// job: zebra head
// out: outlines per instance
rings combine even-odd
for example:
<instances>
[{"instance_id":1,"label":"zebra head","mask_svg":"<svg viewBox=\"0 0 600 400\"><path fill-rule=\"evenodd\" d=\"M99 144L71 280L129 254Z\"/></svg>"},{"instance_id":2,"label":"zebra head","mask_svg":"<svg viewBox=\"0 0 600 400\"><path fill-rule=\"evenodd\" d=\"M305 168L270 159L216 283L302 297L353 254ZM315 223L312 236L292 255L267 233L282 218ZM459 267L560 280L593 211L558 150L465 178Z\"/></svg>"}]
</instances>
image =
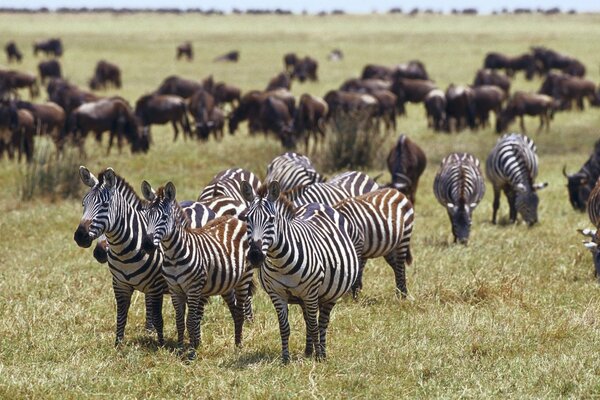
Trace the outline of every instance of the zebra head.
<instances>
[{"instance_id":1,"label":"zebra head","mask_svg":"<svg viewBox=\"0 0 600 400\"><path fill-rule=\"evenodd\" d=\"M74 239L80 247L90 247L93 240L105 233L109 226L110 218L111 200L113 199L116 187L116 174L110 167L100 175L100 180L95 177L86 167L81 166L79 172L82 182L90 188L88 192L84 197L82 202L83 208L83 215L79 225L74 235Z\"/></svg>"},{"instance_id":2,"label":"zebra head","mask_svg":"<svg viewBox=\"0 0 600 400\"><path fill-rule=\"evenodd\" d=\"M472 212L478 204L476 203L466 204L460 200L459 204L447 203L446 208L451 222L452 232L456 241L467 246L470 233L470 229L472 222Z\"/></svg>"},{"instance_id":3,"label":"zebra head","mask_svg":"<svg viewBox=\"0 0 600 400\"><path fill-rule=\"evenodd\" d=\"M547 186L547 182L539 184L534 184L529 188L525 185L519 182L515 187L516 194L515 199L515 205L518 212L529 226L531 226L538 222L538 218L537 211L539 203L539 198L537 194L537 191L542 189Z\"/></svg>"},{"instance_id":4,"label":"zebra head","mask_svg":"<svg viewBox=\"0 0 600 400\"><path fill-rule=\"evenodd\" d=\"M253 266L259 266L265 261L267 253L274 241L275 235L275 201L279 198L280 192L280 186L277 180L269 183L266 192L263 190L264 186L259 189L259 193L255 196L254 191L251 186L247 181L243 181L241 187L241 193L244 199L250 206L238 217L247 223L247 237L249 245L248 260Z\"/></svg>"},{"instance_id":5,"label":"zebra head","mask_svg":"<svg viewBox=\"0 0 600 400\"><path fill-rule=\"evenodd\" d=\"M165 186L160 188L155 193L147 181L143 181L142 186L142 193L145 199L151 202L146 211L147 221L146 233L143 238L142 246L147 252L156 249L164 239L171 236L175 228L176 222L176 215L175 211L176 199L175 201L176 191L175 187L172 182L168 182Z\"/></svg>"}]
</instances>

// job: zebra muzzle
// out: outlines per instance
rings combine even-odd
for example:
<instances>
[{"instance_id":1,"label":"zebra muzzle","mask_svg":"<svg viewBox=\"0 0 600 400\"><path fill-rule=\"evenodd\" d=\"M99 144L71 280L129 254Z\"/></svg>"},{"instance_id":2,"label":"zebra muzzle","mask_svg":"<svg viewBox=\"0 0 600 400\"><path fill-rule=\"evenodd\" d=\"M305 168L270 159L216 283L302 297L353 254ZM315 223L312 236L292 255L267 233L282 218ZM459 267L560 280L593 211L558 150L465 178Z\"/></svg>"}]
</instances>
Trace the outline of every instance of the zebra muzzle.
<instances>
[{"instance_id":1,"label":"zebra muzzle","mask_svg":"<svg viewBox=\"0 0 600 400\"><path fill-rule=\"evenodd\" d=\"M158 240L154 240L154 238L152 234L148 234L143 237L142 244L142 249L148 252L155 250L158 246Z\"/></svg>"},{"instance_id":2,"label":"zebra muzzle","mask_svg":"<svg viewBox=\"0 0 600 400\"><path fill-rule=\"evenodd\" d=\"M265 256L262 251L262 245L260 241L258 242L251 242L249 249L247 258L251 265L255 267L260 265L265 261Z\"/></svg>"},{"instance_id":3,"label":"zebra muzzle","mask_svg":"<svg viewBox=\"0 0 600 400\"><path fill-rule=\"evenodd\" d=\"M84 248L88 248L91 246L93 239L90 235L89 228L91 221L85 221L80 223L77 229L74 234L74 239L78 246Z\"/></svg>"}]
</instances>

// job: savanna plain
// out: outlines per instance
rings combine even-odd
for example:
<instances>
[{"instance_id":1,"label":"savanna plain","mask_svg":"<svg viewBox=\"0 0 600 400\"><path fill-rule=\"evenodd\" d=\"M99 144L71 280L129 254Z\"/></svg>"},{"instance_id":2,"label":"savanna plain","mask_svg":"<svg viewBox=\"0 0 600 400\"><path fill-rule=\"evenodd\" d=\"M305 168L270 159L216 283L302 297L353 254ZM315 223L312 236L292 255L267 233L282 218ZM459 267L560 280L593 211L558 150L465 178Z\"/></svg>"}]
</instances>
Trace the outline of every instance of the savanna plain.
<instances>
[{"instance_id":1,"label":"savanna plain","mask_svg":"<svg viewBox=\"0 0 600 400\"><path fill-rule=\"evenodd\" d=\"M592 260L575 229L590 226L587 215L571 208L561 167L576 170L585 162L600 134L600 108L557 113L548 132L535 133L538 120L527 119L528 132L537 144L540 161L539 182L549 181L549 187L540 192L539 224L531 228L522 223L507 225L508 206L502 197L499 226L491 225L492 186L475 212L469 247L453 244L447 214L433 197L432 182L440 160L451 151L469 151L484 161L498 137L491 129L448 135L427 130L423 105L408 105L408 116L399 118L397 132L389 135L377 168L365 172L388 182L383 159L400 133L406 133L426 151L429 163L418 187L412 249L414 261L407 271L409 300L395 297L393 273L383 259L369 261L365 271L364 288L357 302L347 296L335 307L329 329L327 361L319 362L303 357L305 327L299 306L290 309L292 363L284 366L280 360L280 336L274 307L260 287L254 299L255 321L244 326L244 347L234 348L232 319L220 298L211 300L202 325L202 342L196 361L185 361L174 351L176 334L172 306L167 296L164 307L166 347L157 348L155 338L145 332L143 294L134 294L123 347L114 349L115 305L108 268L92 259L91 249L79 249L72 238L82 213L81 200L53 200L42 196L25 203L19 194L26 166L0 160L0 398L328 398L551 398L562 397L587 398L600 397L600 289L594 277ZM140 96L155 89L171 73L198 80L209 75L247 90L265 87L269 79L283 68L282 57L288 50L319 59L319 82L292 85L296 96L306 92L321 96L351 77L357 77L366 62L389 65L420 58L439 87L470 83L488 51L520 54L533 45L544 45L579 58L588 68L587 78L600 82L600 15L510 16L420 16L384 15L308 16L90 15L0 15L0 38L15 40L26 56L19 69L34 72L38 61L31 53L32 41L58 35L66 48L61 61L65 77L84 87L99 58L117 63L123 71L123 89L105 94L120 94L133 103ZM146 155L131 155L128 149L106 155L106 141L99 147L90 137L85 165L96 173L110 165L137 189L144 178L157 187L171 179L177 186L179 199L194 199L217 171L234 166L248 168L264 178L267 162L284 151L276 140L248 135L244 124L242 130L220 142L174 141L170 126L152 128L154 143ZM175 62L175 45L191 39L196 54L193 62ZM241 50L239 64L214 64L211 59L232 49ZM537 91L541 78L528 82L519 74L511 88ZM328 62L325 55L336 46L344 51L344 61Z\"/></svg>"}]
</instances>

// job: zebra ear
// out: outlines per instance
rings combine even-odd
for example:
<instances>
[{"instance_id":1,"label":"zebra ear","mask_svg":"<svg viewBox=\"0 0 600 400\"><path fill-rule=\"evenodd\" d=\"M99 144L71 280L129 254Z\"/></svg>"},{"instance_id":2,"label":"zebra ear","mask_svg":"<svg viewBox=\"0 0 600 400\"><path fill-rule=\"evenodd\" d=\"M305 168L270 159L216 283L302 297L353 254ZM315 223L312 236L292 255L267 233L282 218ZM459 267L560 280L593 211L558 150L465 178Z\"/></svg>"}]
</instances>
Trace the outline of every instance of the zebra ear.
<instances>
[{"instance_id":1,"label":"zebra ear","mask_svg":"<svg viewBox=\"0 0 600 400\"><path fill-rule=\"evenodd\" d=\"M254 191L251 185L246 181L242 181L241 186L241 192L242 196L245 201L251 203L254 199Z\"/></svg>"},{"instance_id":2,"label":"zebra ear","mask_svg":"<svg viewBox=\"0 0 600 400\"><path fill-rule=\"evenodd\" d=\"M168 182L165 186L164 192L165 196L166 199L170 201L174 201L176 196L176 190L174 185L172 182Z\"/></svg>"},{"instance_id":3,"label":"zebra ear","mask_svg":"<svg viewBox=\"0 0 600 400\"><path fill-rule=\"evenodd\" d=\"M149 201L153 201L156 197L156 195L150 184L148 182L144 180L141 185L141 187L142 193L145 199Z\"/></svg>"},{"instance_id":4,"label":"zebra ear","mask_svg":"<svg viewBox=\"0 0 600 400\"><path fill-rule=\"evenodd\" d=\"M104 184L107 188L112 189L116 184L116 175L113 169L109 167L104 173Z\"/></svg>"},{"instance_id":5,"label":"zebra ear","mask_svg":"<svg viewBox=\"0 0 600 400\"><path fill-rule=\"evenodd\" d=\"M98 182L98 179L84 166L80 166L79 169L79 174L81 179L84 184L90 187L94 187Z\"/></svg>"},{"instance_id":6,"label":"zebra ear","mask_svg":"<svg viewBox=\"0 0 600 400\"><path fill-rule=\"evenodd\" d=\"M267 200L272 202L276 201L279 198L280 194L280 186L278 181L273 181L269 183Z\"/></svg>"}]
</instances>

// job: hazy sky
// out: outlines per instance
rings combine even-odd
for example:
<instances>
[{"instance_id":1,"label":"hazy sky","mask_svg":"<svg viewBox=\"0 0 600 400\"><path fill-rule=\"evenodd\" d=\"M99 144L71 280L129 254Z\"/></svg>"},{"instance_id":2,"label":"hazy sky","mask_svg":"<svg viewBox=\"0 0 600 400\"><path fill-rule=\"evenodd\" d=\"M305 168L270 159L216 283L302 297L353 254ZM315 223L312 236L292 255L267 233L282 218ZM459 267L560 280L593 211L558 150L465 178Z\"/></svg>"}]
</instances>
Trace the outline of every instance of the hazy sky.
<instances>
[{"instance_id":1,"label":"hazy sky","mask_svg":"<svg viewBox=\"0 0 600 400\"><path fill-rule=\"evenodd\" d=\"M233 8L245 9L252 8L281 8L298 12L305 10L312 12L324 10L341 9L351 12L357 12L386 11L393 7L401 7L405 12L417 7L421 9L430 8L437 10L448 11L454 8L460 9L470 7L476 7L481 13L486 13L503 8L513 9L518 7L529 8L544 8L559 7L565 11L573 8L579 11L600 11L600 0L580 0L569 2L565 2L542 0L499 0L477 1L461 0L381 0L369 2L358 0L307 0L303 1L277 0L137 0L26 0L0 0L0 7L30 7L34 8L45 7L52 9L59 7L129 7L134 8L138 7L151 8L165 7L180 8L200 8L205 9L214 8L229 12Z\"/></svg>"}]
</instances>

